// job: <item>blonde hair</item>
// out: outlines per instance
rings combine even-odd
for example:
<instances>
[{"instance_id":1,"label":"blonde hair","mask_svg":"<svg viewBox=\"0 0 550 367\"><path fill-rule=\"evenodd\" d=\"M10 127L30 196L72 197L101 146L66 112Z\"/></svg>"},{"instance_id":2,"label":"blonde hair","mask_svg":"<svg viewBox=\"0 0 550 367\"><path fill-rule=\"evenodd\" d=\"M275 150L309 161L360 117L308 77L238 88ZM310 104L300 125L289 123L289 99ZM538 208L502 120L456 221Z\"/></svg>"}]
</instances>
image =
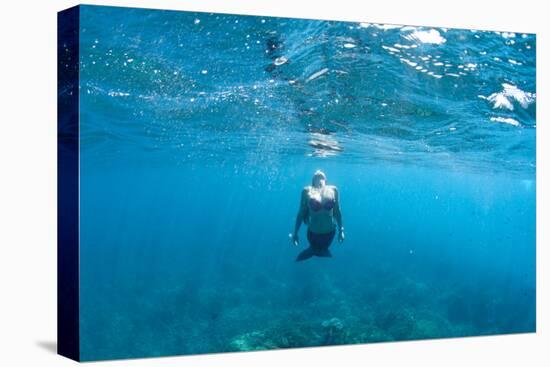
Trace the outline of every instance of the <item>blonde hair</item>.
<instances>
[{"instance_id":1,"label":"blonde hair","mask_svg":"<svg viewBox=\"0 0 550 367\"><path fill-rule=\"evenodd\" d=\"M326 181L326 176L324 172L321 170L319 169L315 171L312 178L312 186L316 186L313 184L315 183L315 179L320 176L321 177Z\"/></svg>"}]
</instances>

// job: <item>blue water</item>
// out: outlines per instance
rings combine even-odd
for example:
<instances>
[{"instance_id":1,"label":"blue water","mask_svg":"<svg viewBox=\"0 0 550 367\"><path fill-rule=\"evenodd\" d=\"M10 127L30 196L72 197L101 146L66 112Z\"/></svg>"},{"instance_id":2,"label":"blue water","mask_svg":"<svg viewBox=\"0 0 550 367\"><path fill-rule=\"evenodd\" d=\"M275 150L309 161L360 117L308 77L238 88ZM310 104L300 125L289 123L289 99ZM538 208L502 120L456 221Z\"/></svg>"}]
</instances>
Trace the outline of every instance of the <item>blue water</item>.
<instances>
[{"instance_id":1,"label":"blue water","mask_svg":"<svg viewBox=\"0 0 550 367\"><path fill-rule=\"evenodd\" d=\"M228 15L83 6L81 10L80 48L81 348L83 360L266 349L527 332L535 332L535 230L536 38L531 34ZM294 247L287 236L293 227L301 192L317 168L325 171L329 183L339 187L346 240L332 243L333 259L315 258L297 264L293 259L307 244L304 225L300 233L301 247Z\"/></svg>"}]
</instances>

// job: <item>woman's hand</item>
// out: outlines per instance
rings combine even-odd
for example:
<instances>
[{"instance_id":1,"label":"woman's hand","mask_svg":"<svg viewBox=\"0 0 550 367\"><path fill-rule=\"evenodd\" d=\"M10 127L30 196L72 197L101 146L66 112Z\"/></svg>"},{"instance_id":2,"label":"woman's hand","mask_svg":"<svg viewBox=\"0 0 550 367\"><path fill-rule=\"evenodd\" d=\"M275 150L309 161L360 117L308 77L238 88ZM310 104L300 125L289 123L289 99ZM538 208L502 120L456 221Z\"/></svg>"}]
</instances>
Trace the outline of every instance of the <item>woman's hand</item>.
<instances>
[{"instance_id":1,"label":"woman's hand","mask_svg":"<svg viewBox=\"0 0 550 367\"><path fill-rule=\"evenodd\" d=\"M291 240L292 243L296 246L300 245L299 244L299 240L298 235L297 233L292 233L294 234L289 234L289 236Z\"/></svg>"},{"instance_id":2,"label":"woman's hand","mask_svg":"<svg viewBox=\"0 0 550 367\"><path fill-rule=\"evenodd\" d=\"M343 227L339 232L338 239L341 244L344 241L345 237Z\"/></svg>"}]
</instances>

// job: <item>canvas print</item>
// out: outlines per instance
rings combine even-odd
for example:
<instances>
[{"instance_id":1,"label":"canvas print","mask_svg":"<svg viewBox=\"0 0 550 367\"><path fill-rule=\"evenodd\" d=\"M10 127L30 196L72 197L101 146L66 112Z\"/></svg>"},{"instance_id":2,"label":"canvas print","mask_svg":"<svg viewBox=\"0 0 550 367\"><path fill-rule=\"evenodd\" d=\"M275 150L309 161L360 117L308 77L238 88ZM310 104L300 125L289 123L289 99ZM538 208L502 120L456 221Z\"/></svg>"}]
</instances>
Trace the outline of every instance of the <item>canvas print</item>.
<instances>
[{"instance_id":1,"label":"canvas print","mask_svg":"<svg viewBox=\"0 0 550 367\"><path fill-rule=\"evenodd\" d=\"M59 248L59 354L83 361L292 348L536 332L535 238L536 158L536 35L509 31L465 29L352 22L80 5L59 13L58 75L59 79Z\"/></svg>"}]
</instances>

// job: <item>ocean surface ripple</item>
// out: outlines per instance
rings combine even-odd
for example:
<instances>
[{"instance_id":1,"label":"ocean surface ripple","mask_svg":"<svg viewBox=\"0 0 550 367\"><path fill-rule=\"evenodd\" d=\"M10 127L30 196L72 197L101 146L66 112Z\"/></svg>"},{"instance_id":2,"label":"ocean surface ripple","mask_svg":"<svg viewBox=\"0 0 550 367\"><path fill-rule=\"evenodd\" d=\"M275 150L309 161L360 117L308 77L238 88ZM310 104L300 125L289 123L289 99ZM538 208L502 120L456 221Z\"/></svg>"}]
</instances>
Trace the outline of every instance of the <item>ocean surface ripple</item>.
<instances>
[{"instance_id":1,"label":"ocean surface ripple","mask_svg":"<svg viewBox=\"0 0 550 367\"><path fill-rule=\"evenodd\" d=\"M83 113L87 115L80 135L99 156L113 154L125 145L148 150L170 150L169 157L184 162L205 158L223 161L244 151L254 151L268 158L301 155L319 156L356 162L391 161L489 171L505 170L527 175L535 171L536 83L535 65L536 39L532 34L343 22L179 12L149 12L131 8L119 16L109 13L109 23L102 18L108 10L94 11L81 31ZM87 111L86 105L103 107L103 113Z\"/></svg>"}]
</instances>

